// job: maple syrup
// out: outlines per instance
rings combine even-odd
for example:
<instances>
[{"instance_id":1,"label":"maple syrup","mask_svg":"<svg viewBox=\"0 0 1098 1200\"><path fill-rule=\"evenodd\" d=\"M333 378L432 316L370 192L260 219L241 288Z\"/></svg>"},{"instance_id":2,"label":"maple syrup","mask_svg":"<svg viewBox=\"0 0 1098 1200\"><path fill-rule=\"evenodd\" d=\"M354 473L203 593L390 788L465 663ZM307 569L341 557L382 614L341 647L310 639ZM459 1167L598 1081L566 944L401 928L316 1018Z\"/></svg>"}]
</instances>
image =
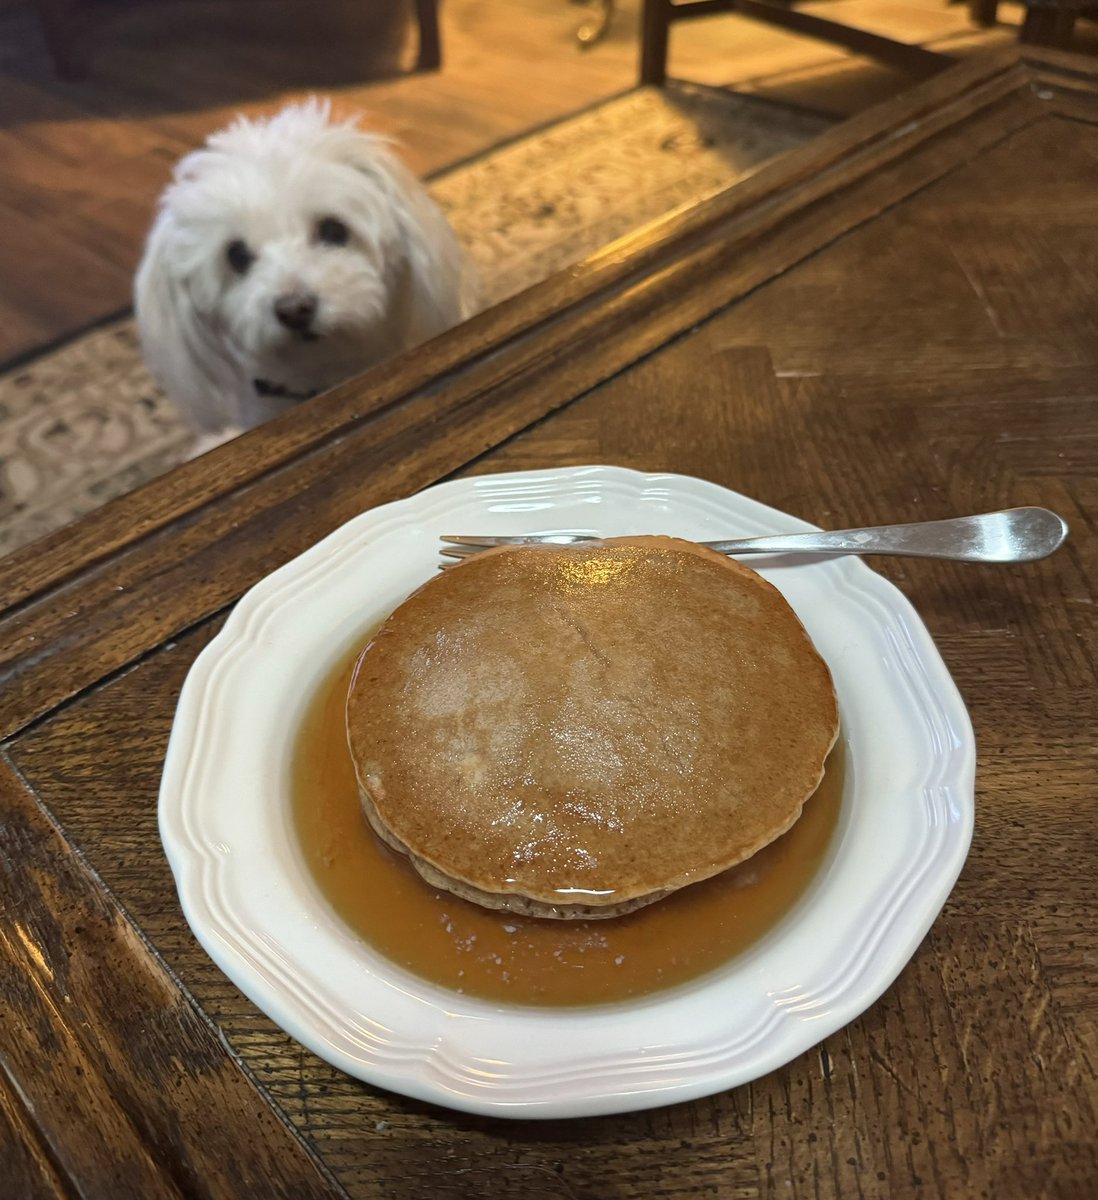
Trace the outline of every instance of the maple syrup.
<instances>
[{"instance_id":1,"label":"maple syrup","mask_svg":"<svg viewBox=\"0 0 1098 1200\"><path fill-rule=\"evenodd\" d=\"M354 661L341 665L319 688L308 709L293 752L293 820L308 867L324 897L347 926L382 955L424 979L460 992L509 1004L565 1006L597 1004L639 997L681 984L720 967L766 934L802 897L823 861L839 816L843 778L843 747L840 739L827 762L823 781L790 831L740 865L635 912L615 918L564 921L528 917L486 909L426 884L403 856L379 841L363 816L345 733L345 701Z\"/></svg>"}]
</instances>

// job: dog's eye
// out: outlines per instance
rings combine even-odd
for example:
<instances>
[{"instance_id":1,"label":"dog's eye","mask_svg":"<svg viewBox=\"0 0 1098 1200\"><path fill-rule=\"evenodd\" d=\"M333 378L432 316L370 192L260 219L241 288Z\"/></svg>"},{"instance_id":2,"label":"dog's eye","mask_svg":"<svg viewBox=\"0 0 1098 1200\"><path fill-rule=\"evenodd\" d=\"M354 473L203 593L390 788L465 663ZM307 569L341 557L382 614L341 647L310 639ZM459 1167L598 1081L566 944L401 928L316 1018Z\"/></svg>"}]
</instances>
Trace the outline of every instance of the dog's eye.
<instances>
[{"instance_id":1,"label":"dog's eye","mask_svg":"<svg viewBox=\"0 0 1098 1200\"><path fill-rule=\"evenodd\" d=\"M316 229L317 240L325 244L335 246L343 246L348 242L350 235L348 228L342 221L333 217L324 217L318 223Z\"/></svg>"},{"instance_id":2,"label":"dog's eye","mask_svg":"<svg viewBox=\"0 0 1098 1200\"><path fill-rule=\"evenodd\" d=\"M254 261L255 256L246 243L241 239L235 239L229 243L226 249L226 257L232 270L239 275L244 275L248 270Z\"/></svg>"}]
</instances>

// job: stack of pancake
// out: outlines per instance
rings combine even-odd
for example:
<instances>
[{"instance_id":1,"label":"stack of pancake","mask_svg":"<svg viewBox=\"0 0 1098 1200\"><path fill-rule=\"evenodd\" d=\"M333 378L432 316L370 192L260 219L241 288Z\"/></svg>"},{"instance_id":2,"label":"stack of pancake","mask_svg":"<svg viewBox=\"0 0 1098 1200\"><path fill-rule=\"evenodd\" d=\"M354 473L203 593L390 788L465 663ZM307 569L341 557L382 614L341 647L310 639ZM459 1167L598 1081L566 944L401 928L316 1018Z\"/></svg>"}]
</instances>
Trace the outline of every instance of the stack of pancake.
<instances>
[{"instance_id":1,"label":"stack of pancake","mask_svg":"<svg viewBox=\"0 0 1098 1200\"><path fill-rule=\"evenodd\" d=\"M359 657L347 700L347 730L365 814L379 836L406 855L428 883L485 906L549 918L615 917L738 864L789 829L818 785L839 727L830 672L783 596L753 570L692 543L664 537L633 537L566 546L509 547L482 553L439 575L396 609Z\"/></svg>"}]
</instances>

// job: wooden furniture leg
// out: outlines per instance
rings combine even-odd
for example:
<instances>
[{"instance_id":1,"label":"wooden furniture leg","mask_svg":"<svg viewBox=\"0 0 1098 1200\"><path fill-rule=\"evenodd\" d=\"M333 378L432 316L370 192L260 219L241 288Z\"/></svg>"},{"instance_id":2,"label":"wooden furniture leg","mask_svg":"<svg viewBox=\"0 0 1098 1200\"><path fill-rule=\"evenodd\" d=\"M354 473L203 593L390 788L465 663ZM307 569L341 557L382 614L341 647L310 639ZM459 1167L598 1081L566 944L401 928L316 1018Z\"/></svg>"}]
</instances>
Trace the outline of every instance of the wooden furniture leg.
<instances>
[{"instance_id":1,"label":"wooden furniture leg","mask_svg":"<svg viewBox=\"0 0 1098 1200\"><path fill-rule=\"evenodd\" d=\"M666 81L668 46L672 4L670 0L645 0L642 16L641 45L641 57L639 79L641 84L663 85Z\"/></svg>"},{"instance_id":2,"label":"wooden furniture leg","mask_svg":"<svg viewBox=\"0 0 1098 1200\"><path fill-rule=\"evenodd\" d=\"M1062 5L1039 4L1028 5L1020 34L1020 40L1025 43L1057 48L1067 48L1070 43L1078 11L1073 7Z\"/></svg>"},{"instance_id":3,"label":"wooden furniture leg","mask_svg":"<svg viewBox=\"0 0 1098 1200\"><path fill-rule=\"evenodd\" d=\"M66 80L77 80L86 76L88 67L86 57L82 51L74 27L74 16L75 0L34 0L43 36L59 77Z\"/></svg>"},{"instance_id":4,"label":"wooden furniture leg","mask_svg":"<svg viewBox=\"0 0 1098 1200\"><path fill-rule=\"evenodd\" d=\"M415 0L415 7L419 30L419 49L416 64L416 71L439 70L441 63L441 48L438 15L439 0Z\"/></svg>"},{"instance_id":5,"label":"wooden furniture leg","mask_svg":"<svg viewBox=\"0 0 1098 1200\"><path fill-rule=\"evenodd\" d=\"M996 24L997 18L998 0L970 0L969 7L970 19L977 25L984 27L990 27Z\"/></svg>"}]
</instances>

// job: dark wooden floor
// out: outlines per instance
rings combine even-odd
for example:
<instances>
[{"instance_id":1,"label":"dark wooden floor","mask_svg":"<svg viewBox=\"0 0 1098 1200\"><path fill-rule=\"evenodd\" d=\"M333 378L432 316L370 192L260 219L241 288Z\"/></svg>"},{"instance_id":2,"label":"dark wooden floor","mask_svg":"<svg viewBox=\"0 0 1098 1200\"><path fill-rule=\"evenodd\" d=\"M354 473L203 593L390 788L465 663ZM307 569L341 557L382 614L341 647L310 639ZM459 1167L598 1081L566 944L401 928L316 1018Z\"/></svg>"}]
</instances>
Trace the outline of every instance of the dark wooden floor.
<instances>
[{"instance_id":1,"label":"dark wooden floor","mask_svg":"<svg viewBox=\"0 0 1098 1200\"><path fill-rule=\"evenodd\" d=\"M430 172L626 88L636 79L638 0L621 0L608 39L588 51L579 50L574 36L587 11L569 0L446 0L442 7L443 69L432 73L411 73L416 47L410 0L387 5L346 0L307 4L296 0L83 0L81 37L91 63L90 75L79 84L58 81L45 50L32 5L0 0L0 363L25 354L128 305L133 272L155 202L175 160L238 111L268 111L289 97L321 91L349 110L366 109L372 124L398 137L414 170ZM845 115L907 87L906 77L823 45L733 16L686 23L673 34L671 70L682 77L755 91ZM975 31L962 8L937 0L832 0L827 13L909 41L962 52L1011 39L1010 30Z\"/></svg>"}]
</instances>

